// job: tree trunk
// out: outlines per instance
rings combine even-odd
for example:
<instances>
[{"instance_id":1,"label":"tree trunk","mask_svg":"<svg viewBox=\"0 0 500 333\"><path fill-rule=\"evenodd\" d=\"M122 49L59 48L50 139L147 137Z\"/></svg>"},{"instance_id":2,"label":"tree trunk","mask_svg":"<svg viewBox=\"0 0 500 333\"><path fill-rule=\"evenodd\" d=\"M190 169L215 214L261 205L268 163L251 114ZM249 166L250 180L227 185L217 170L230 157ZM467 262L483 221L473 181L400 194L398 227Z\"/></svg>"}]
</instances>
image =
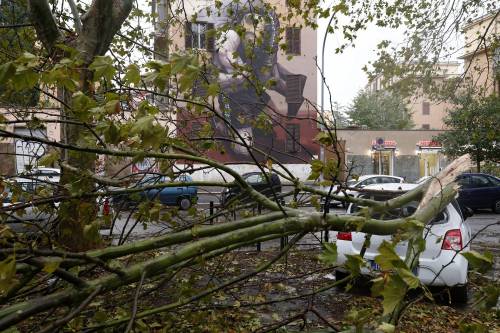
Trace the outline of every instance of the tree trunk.
<instances>
[{"instance_id":1,"label":"tree trunk","mask_svg":"<svg viewBox=\"0 0 500 333\"><path fill-rule=\"evenodd\" d=\"M91 93L92 73L87 67L92 63L96 56L102 56L107 52L114 37L132 10L133 0L93 0L87 11L81 18L81 30L76 38L75 43L83 63L81 75L80 89L85 95ZM59 213L59 220L60 242L66 247L75 251L81 251L97 246L99 242L98 229L94 222L96 215L96 199L85 199L83 200L73 200L61 203ZM58 27L47 0L29 0L30 13L38 37L44 46L51 53L54 63L58 61L57 52L53 52L56 43L65 43L63 35ZM63 170L61 178L61 184L81 192L92 192L95 188L94 181L90 178L84 177L69 170ZM89 131L81 126L66 124L62 126L61 140L72 146L85 145L89 142L86 138L90 135ZM67 163L84 171L94 173L96 154L69 151L62 154ZM63 117L71 119L73 116L71 108L65 107L62 112ZM71 105L71 96L63 90L63 99L67 105ZM79 15L75 11L72 15ZM79 16L74 19L79 20Z\"/></svg>"},{"instance_id":2,"label":"tree trunk","mask_svg":"<svg viewBox=\"0 0 500 333\"><path fill-rule=\"evenodd\" d=\"M59 215L61 219L59 226L59 242L67 248L73 251L83 251L97 247L100 243L99 228L95 222L98 209L97 203L95 198L82 198L63 202L59 209ZM89 177L84 177L79 173L63 168L61 178L61 184L65 184L76 188L80 191L88 193L95 191L95 184L93 179ZM78 167L78 169L91 174L95 173L95 168L96 154L71 151L67 151L64 159L69 165ZM70 124L62 124L63 133L61 137L67 144L74 145L86 140L92 134L80 125ZM91 94L91 84L92 72L85 66L81 71L80 89L87 95ZM71 105L71 97L66 89L62 89L66 105ZM73 117L72 110L65 108L63 113L68 117Z\"/></svg>"}]
</instances>

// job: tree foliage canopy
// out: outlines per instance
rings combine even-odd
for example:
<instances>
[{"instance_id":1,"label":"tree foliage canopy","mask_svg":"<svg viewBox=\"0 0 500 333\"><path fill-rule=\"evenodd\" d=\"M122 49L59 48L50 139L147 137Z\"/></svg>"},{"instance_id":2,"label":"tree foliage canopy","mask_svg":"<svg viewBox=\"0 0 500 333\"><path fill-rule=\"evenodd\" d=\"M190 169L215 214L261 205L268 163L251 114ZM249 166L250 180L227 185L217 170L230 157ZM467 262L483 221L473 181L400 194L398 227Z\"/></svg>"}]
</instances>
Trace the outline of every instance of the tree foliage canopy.
<instances>
[{"instance_id":1,"label":"tree foliage canopy","mask_svg":"<svg viewBox=\"0 0 500 333\"><path fill-rule=\"evenodd\" d=\"M495 95L486 97L479 97L475 95L465 94L455 99L455 107L449 110L444 122L449 130L439 135L437 138L443 145L445 153L452 157L461 155L466 153L471 155L475 161L479 172L481 162L486 161L499 163L500 159L500 128L498 125L500 122L500 97Z\"/></svg>"},{"instance_id":2,"label":"tree foliage canopy","mask_svg":"<svg viewBox=\"0 0 500 333\"><path fill-rule=\"evenodd\" d=\"M406 102L400 95L387 91L367 92L369 91L360 91L355 98L349 110L349 116L354 124L358 126L365 126L369 129L408 129L414 126L411 116L411 113L407 106Z\"/></svg>"}]
</instances>

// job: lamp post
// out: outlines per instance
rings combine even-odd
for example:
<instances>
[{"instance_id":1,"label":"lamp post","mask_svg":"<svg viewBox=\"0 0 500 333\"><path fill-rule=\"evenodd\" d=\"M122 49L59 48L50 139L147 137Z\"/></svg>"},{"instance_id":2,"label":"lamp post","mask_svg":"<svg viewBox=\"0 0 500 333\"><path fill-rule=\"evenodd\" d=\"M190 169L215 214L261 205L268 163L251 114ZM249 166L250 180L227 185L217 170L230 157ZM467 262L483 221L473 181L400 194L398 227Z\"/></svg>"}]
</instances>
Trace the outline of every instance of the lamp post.
<instances>
[{"instance_id":1,"label":"lamp post","mask_svg":"<svg viewBox=\"0 0 500 333\"><path fill-rule=\"evenodd\" d=\"M324 122L324 94L325 76L324 72L325 66L325 49L328 32L334 17L336 13L334 12L330 18L324 34L322 46L321 72L321 112L321 118ZM325 149L323 145L320 145L320 161L325 162ZM323 121L320 126L320 130L322 131L325 129ZM321 175L321 179L324 177Z\"/></svg>"},{"instance_id":2,"label":"lamp post","mask_svg":"<svg viewBox=\"0 0 500 333\"><path fill-rule=\"evenodd\" d=\"M330 18L324 34L322 46L321 70L321 112L321 118L322 122L320 126L320 131L324 131L325 127L323 122L325 118L324 115L324 94L325 76L324 72L325 64L325 50L327 35L332 22L335 15L335 11ZM320 154L319 158L322 163L325 163L325 147L320 143ZM323 181L324 177L322 172L320 175L320 180Z\"/></svg>"}]
</instances>

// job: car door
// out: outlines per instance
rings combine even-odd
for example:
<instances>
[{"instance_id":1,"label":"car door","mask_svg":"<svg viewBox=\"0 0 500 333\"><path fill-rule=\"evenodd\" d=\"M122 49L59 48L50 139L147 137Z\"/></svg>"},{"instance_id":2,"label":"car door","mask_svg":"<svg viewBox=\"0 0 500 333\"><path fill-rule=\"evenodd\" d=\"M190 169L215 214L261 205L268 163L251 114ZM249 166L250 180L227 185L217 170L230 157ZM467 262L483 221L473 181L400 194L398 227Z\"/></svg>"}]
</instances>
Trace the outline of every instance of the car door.
<instances>
[{"instance_id":1,"label":"car door","mask_svg":"<svg viewBox=\"0 0 500 333\"><path fill-rule=\"evenodd\" d=\"M265 189L265 184L261 181L262 179L261 175L258 173L254 173L256 174L251 174L245 179L247 183L251 186L256 190L260 192L264 191Z\"/></svg>"},{"instance_id":2,"label":"car door","mask_svg":"<svg viewBox=\"0 0 500 333\"><path fill-rule=\"evenodd\" d=\"M490 208L493 206L494 202L493 202L496 189L493 183L489 180L487 176L483 175L475 174L477 175L471 175L470 180L470 200L472 208Z\"/></svg>"},{"instance_id":3,"label":"car door","mask_svg":"<svg viewBox=\"0 0 500 333\"><path fill-rule=\"evenodd\" d=\"M461 175L457 177L457 182L460 187L459 188L458 192L459 194L458 201L461 207L468 207L473 208L472 205L471 198L472 190L470 182L470 175L466 174L467 175Z\"/></svg>"},{"instance_id":4,"label":"car door","mask_svg":"<svg viewBox=\"0 0 500 333\"><path fill-rule=\"evenodd\" d=\"M165 187L161 188L159 195L159 199L162 204L167 205L173 205L177 204L177 200L181 195L183 191L183 187L182 186L178 186L172 187L168 186L170 187ZM170 178L166 177L162 177L160 181L163 183L167 183L171 182ZM176 178L175 182L181 182L181 180L177 179Z\"/></svg>"}]
</instances>

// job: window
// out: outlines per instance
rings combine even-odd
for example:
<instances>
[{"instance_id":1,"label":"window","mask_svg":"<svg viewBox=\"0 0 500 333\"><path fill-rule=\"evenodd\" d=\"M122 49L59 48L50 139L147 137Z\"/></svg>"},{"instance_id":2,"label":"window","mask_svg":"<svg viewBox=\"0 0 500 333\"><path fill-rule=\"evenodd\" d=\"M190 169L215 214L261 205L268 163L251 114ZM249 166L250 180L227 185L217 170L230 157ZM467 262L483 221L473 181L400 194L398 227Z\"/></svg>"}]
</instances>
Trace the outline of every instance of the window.
<instances>
[{"instance_id":1,"label":"window","mask_svg":"<svg viewBox=\"0 0 500 333\"><path fill-rule=\"evenodd\" d=\"M430 129L430 125L428 124L422 124L422 129L429 130Z\"/></svg>"},{"instance_id":2,"label":"window","mask_svg":"<svg viewBox=\"0 0 500 333\"><path fill-rule=\"evenodd\" d=\"M189 137L192 138L199 138L199 134L202 129L202 124L201 124L198 122L193 122L191 125L191 131Z\"/></svg>"},{"instance_id":3,"label":"window","mask_svg":"<svg viewBox=\"0 0 500 333\"><path fill-rule=\"evenodd\" d=\"M429 115L430 113L430 103L425 101L422 104L422 114L425 115Z\"/></svg>"},{"instance_id":4,"label":"window","mask_svg":"<svg viewBox=\"0 0 500 333\"><path fill-rule=\"evenodd\" d=\"M292 153L299 152L300 150L300 126L297 124L288 124L286 127L286 144L285 151L288 153Z\"/></svg>"},{"instance_id":5,"label":"window","mask_svg":"<svg viewBox=\"0 0 500 333\"><path fill-rule=\"evenodd\" d=\"M487 187L491 186L491 185L489 181L486 177L477 175L472 175L471 178L471 187L475 188L478 187Z\"/></svg>"},{"instance_id":6,"label":"window","mask_svg":"<svg viewBox=\"0 0 500 333\"><path fill-rule=\"evenodd\" d=\"M214 25L212 23L196 22L187 22L185 30L185 49L205 49L208 51L213 51L215 42L213 34Z\"/></svg>"},{"instance_id":7,"label":"window","mask_svg":"<svg viewBox=\"0 0 500 333\"><path fill-rule=\"evenodd\" d=\"M468 176L460 176L462 177L458 178L458 184L463 187L470 187L470 177Z\"/></svg>"},{"instance_id":8,"label":"window","mask_svg":"<svg viewBox=\"0 0 500 333\"><path fill-rule=\"evenodd\" d=\"M287 50L287 54L298 55L300 55L301 51L301 39L300 37L301 33L301 29L296 27L288 27L286 30L286 38Z\"/></svg>"},{"instance_id":9,"label":"window","mask_svg":"<svg viewBox=\"0 0 500 333\"><path fill-rule=\"evenodd\" d=\"M262 175L260 174L251 174L246 178L246 182L250 184L254 184L261 183L262 181Z\"/></svg>"},{"instance_id":10,"label":"window","mask_svg":"<svg viewBox=\"0 0 500 333\"><path fill-rule=\"evenodd\" d=\"M492 177L488 177L489 181L495 186L500 186L500 180L496 178Z\"/></svg>"}]
</instances>

